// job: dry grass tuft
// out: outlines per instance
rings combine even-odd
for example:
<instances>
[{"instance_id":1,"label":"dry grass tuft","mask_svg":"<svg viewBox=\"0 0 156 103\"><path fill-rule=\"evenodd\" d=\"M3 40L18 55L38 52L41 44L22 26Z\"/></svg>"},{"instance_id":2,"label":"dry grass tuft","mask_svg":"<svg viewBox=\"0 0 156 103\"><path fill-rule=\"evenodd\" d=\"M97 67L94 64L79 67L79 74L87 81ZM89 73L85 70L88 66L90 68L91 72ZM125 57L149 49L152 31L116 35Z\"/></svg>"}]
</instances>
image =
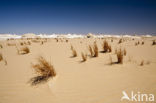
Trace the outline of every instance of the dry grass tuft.
<instances>
[{"instance_id":1,"label":"dry grass tuft","mask_svg":"<svg viewBox=\"0 0 156 103\"><path fill-rule=\"evenodd\" d=\"M89 50L91 57L94 56L93 50L90 44L89 46Z\"/></svg>"},{"instance_id":2,"label":"dry grass tuft","mask_svg":"<svg viewBox=\"0 0 156 103\"><path fill-rule=\"evenodd\" d=\"M8 46L16 46L16 44L14 43L7 43Z\"/></svg>"},{"instance_id":3,"label":"dry grass tuft","mask_svg":"<svg viewBox=\"0 0 156 103\"><path fill-rule=\"evenodd\" d=\"M108 52L112 52L111 44L110 46L106 40L103 42L102 48L103 46L103 51L104 53Z\"/></svg>"},{"instance_id":4,"label":"dry grass tuft","mask_svg":"<svg viewBox=\"0 0 156 103\"><path fill-rule=\"evenodd\" d=\"M94 56L92 57L98 57L98 47L96 43L95 42L93 48L94 52Z\"/></svg>"},{"instance_id":5,"label":"dry grass tuft","mask_svg":"<svg viewBox=\"0 0 156 103\"><path fill-rule=\"evenodd\" d=\"M28 40L27 45L31 45L31 42L29 41Z\"/></svg>"},{"instance_id":6,"label":"dry grass tuft","mask_svg":"<svg viewBox=\"0 0 156 103\"><path fill-rule=\"evenodd\" d=\"M3 59L3 57L1 53L0 54L0 61L4 60Z\"/></svg>"},{"instance_id":7,"label":"dry grass tuft","mask_svg":"<svg viewBox=\"0 0 156 103\"><path fill-rule=\"evenodd\" d=\"M144 41L143 40L141 44L144 45Z\"/></svg>"},{"instance_id":8,"label":"dry grass tuft","mask_svg":"<svg viewBox=\"0 0 156 103\"><path fill-rule=\"evenodd\" d=\"M118 50L116 56L117 54L117 64L122 64L123 62L123 51L120 49Z\"/></svg>"},{"instance_id":9,"label":"dry grass tuft","mask_svg":"<svg viewBox=\"0 0 156 103\"><path fill-rule=\"evenodd\" d=\"M41 45L45 44L43 43L45 42L41 41Z\"/></svg>"},{"instance_id":10,"label":"dry grass tuft","mask_svg":"<svg viewBox=\"0 0 156 103\"><path fill-rule=\"evenodd\" d=\"M87 61L87 54L81 53L82 61L83 62Z\"/></svg>"},{"instance_id":11,"label":"dry grass tuft","mask_svg":"<svg viewBox=\"0 0 156 103\"><path fill-rule=\"evenodd\" d=\"M23 46L25 44L22 42L20 42L20 45Z\"/></svg>"},{"instance_id":12,"label":"dry grass tuft","mask_svg":"<svg viewBox=\"0 0 156 103\"><path fill-rule=\"evenodd\" d=\"M71 44L72 55L73 57L77 57L77 53L73 46Z\"/></svg>"},{"instance_id":13,"label":"dry grass tuft","mask_svg":"<svg viewBox=\"0 0 156 103\"><path fill-rule=\"evenodd\" d=\"M140 66L143 66L144 64L144 60L142 60L140 64Z\"/></svg>"},{"instance_id":14,"label":"dry grass tuft","mask_svg":"<svg viewBox=\"0 0 156 103\"><path fill-rule=\"evenodd\" d=\"M18 50L18 54L23 54L21 55L26 54L30 53L30 51L28 47L26 45L24 48L23 46L20 50L16 49Z\"/></svg>"},{"instance_id":15,"label":"dry grass tuft","mask_svg":"<svg viewBox=\"0 0 156 103\"><path fill-rule=\"evenodd\" d=\"M153 39L152 45L156 45L155 39L154 41Z\"/></svg>"},{"instance_id":16,"label":"dry grass tuft","mask_svg":"<svg viewBox=\"0 0 156 103\"><path fill-rule=\"evenodd\" d=\"M107 51L109 47L108 42L106 40L104 41L102 47L103 45L103 51L106 52L107 52Z\"/></svg>"},{"instance_id":17,"label":"dry grass tuft","mask_svg":"<svg viewBox=\"0 0 156 103\"><path fill-rule=\"evenodd\" d=\"M120 39L118 43L118 44L122 43L122 39Z\"/></svg>"},{"instance_id":18,"label":"dry grass tuft","mask_svg":"<svg viewBox=\"0 0 156 103\"><path fill-rule=\"evenodd\" d=\"M136 46L139 44L136 42L135 45Z\"/></svg>"},{"instance_id":19,"label":"dry grass tuft","mask_svg":"<svg viewBox=\"0 0 156 103\"><path fill-rule=\"evenodd\" d=\"M2 44L0 44L0 48L3 48Z\"/></svg>"},{"instance_id":20,"label":"dry grass tuft","mask_svg":"<svg viewBox=\"0 0 156 103\"><path fill-rule=\"evenodd\" d=\"M55 77L56 75L55 69L54 69L53 65L52 65L48 62L41 56L36 60L38 60L38 64L32 64L32 68L34 68L34 69L38 75L38 76L31 78L31 80L30 80L32 85L35 85L46 81L51 77Z\"/></svg>"}]
</instances>

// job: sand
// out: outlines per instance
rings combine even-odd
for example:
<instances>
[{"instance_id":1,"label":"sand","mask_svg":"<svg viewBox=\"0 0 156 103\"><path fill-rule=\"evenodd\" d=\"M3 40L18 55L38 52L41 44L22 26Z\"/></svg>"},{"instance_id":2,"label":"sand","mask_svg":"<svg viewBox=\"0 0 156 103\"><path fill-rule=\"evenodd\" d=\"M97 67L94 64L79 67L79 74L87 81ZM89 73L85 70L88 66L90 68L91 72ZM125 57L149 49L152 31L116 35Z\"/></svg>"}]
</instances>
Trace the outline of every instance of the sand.
<instances>
[{"instance_id":1,"label":"sand","mask_svg":"<svg viewBox=\"0 0 156 103\"><path fill-rule=\"evenodd\" d=\"M126 91L129 95L133 90L136 94L138 92L156 95L156 45L151 46L152 40L156 40L155 36L150 38L144 38L132 40L131 38L123 38L126 40L122 43L118 44L119 38L113 38L113 42L111 42L111 38L107 38L108 43L112 46L112 53L99 53L99 56L94 58L88 57L86 62L81 62L81 52L87 53L89 55L88 45L93 45L94 41L96 41L100 52L102 49L102 44L105 39L89 38L78 38L68 39L68 43L65 39L59 39L59 43L54 39L49 39L41 45L41 42L32 42L31 40L31 45L26 45L30 48L30 53L22 55L17 54L17 48L23 47L18 43L29 40L19 40L21 39L7 41L7 40L0 41L0 44L4 47L0 49L0 53L2 53L4 61L0 61L0 103L128 103L132 103L135 101L129 101L125 100L121 101L121 97L123 96L122 91ZM36 63L36 59L38 56L42 56L53 65L56 71L57 76L53 78L50 78L47 82L32 86L29 81L33 77L37 75L34 70L31 66L32 63ZM124 57L123 64L116 64L110 65L110 55L113 62L117 61L115 50L117 48L126 49L127 53ZM75 48L78 54L78 57L72 58L71 44ZM16 46L8 46L7 43L18 45ZM140 67L140 63L144 60L144 65ZM135 45L139 40L140 44L136 46ZM140 45L142 41L144 41L144 45Z\"/></svg>"}]
</instances>

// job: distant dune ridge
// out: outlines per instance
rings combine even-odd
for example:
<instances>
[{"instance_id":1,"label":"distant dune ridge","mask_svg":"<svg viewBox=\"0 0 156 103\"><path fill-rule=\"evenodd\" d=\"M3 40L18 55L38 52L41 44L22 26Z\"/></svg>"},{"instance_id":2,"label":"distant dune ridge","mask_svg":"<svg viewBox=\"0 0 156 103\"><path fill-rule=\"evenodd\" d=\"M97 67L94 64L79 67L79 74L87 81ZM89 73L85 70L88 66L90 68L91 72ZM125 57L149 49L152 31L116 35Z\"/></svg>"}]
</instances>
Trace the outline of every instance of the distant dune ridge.
<instances>
[{"instance_id":1,"label":"distant dune ridge","mask_svg":"<svg viewBox=\"0 0 156 103\"><path fill-rule=\"evenodd\" d=\"M4 35L0 35L1 40L0 41L0 103L115 103L123 103L130 102L125 100L121 101L123 90L129 95L132 90L134 93L143 94L145 93L150 94L156 94L155 88L156 78L156 37L148 35L141 36L121 35L99 35L90 33L85 35L69 34L55 34L49 35L43 34L37 35L32 33L28 33L23 35L12 35L8 34Z\"/></svg>"}]
</instances>

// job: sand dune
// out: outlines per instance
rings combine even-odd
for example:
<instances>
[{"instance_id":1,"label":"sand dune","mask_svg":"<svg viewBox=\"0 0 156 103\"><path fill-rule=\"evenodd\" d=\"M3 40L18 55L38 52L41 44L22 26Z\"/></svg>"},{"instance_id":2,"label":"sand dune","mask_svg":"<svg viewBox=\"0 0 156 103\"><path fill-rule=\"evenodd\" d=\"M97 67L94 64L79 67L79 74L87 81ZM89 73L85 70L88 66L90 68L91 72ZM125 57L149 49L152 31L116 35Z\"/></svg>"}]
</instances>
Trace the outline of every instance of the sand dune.
<instances>
[{"instance_id":1,"label":"sand dune","mask_svg":"<svg viewBox=\"0 0 156 103\"><path fill-rule=\"evenodd\" d=\"M136 92L156 94L156 45L152 45L153 40L156 40L156 37L140 37L134 38L130 36L122 37L122 43L118 43L120 38L116 37L106 37L100 38L100 36L96 38L81 38L78 36L80 38L52 38L44 39L46 38L30 39L24 39L4 40L0 41L2 48L0 48L0 52L4 58L0 62L0 103L65 103L128 103L133 103L133 101L126 101L128 100L121 101L122 91L126 91L128 94L132 91ZM46 82L33 86L28 82L31 78L37 75L35 71L31 66L32 63L36 63L39 56L42 56L49 62L53 65L57 73L55 77L49 78ZM117 64L117 58L114 50L122 48L120 49L126 49L126 54L123 58L123 64ZM98 57L90 57L90 53L88 47L89 45L93 45L95 41L98 47ZM102 53L99 51L103 51L102 45L105 39L112 48L112 52ZM18 54L18 50L16 50L26 46L29 48L30 52L22 55ZM72 57L71 44L77 52L77 57ZM81 52L87 54L87 60L84 62L80 62L82 61ZM110 56L112 59L113 64L110 66ZM143 61L143 65L140 65L142 61ZM30 44L27 43L29 40ZM23 42L23 44L20 43ZM144 44L141 43L144 42ZM137 45L134 44L137 43Z\"/></svg>"}]
</instances>

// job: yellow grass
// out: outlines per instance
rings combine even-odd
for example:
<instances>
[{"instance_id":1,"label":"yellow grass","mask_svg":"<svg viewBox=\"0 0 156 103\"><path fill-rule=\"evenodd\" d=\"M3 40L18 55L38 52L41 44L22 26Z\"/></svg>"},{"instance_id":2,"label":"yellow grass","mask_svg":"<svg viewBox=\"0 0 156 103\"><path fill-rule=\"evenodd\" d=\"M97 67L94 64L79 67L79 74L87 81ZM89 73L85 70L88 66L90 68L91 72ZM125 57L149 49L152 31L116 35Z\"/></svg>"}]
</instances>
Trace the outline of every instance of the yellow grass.
<instances>
[{"instance_id":1,"label":"yellow grass","mask_svg":"<svg viewBox=\"0 0 156 103\"><path fill-rule=\"evenodd\" d=\"M26 46L24 47L23 47L17 52L20 54L26 54L30 53L30 51L28 47Z\"/></svg>"},{"instance_id":2,"label":"yellow grass","mask_svg":"<svg viewBox=\"0 0 156 103\"><path fill-rule=\"evenodd\" d=\"M89 50L91 57L94 55L93 50L90 44L89 46Z\"/></svg>"},{"instance_id":3,"label":"yellow grass","mask_svg":"<svg viewBox=\"0 0 156 103\"><path fill-rule=\"evenodd\" d=\"M104 54L106 52L112 52L111 44L110 46L106 40L103 42L102 48L103 46L103 50Z\"/></svg>"},{"instance_id":4,"label":"yellow grass","mask_svg":"<svg viewBox=\"0 0 156 103\"><path fill-rule=\"evenodd\" d=\"M152 45L156 45L155 39L154 41L153 39Z\"/></svg>"},{"instance_id":5,"label":"yellow grass","mask_svg":"<svg viewBox=\"0 0 156 103\"><path fill-rule=\"evenodd\" d=\"M117 62L118 64L122 64L123 62L123 53L121 49L119 49L119 52L118 50L116 56L117 54Z\"/></svg>"},{"instance_id":6,"label":"yellow grass","mask_svg":"<svg viewBox=\"0 0 156 103\"><path fill-rule=\"evenodd\" d=\"M82 61L83 62L87 61L87 54L84 54L83 52L81 53Z\"/></svg>"},{"instance_id":7,"label":"yellow grass","mask_svg":"<svg viewBox=\"0 0 156 103\"><path fill-rule=\"evenodd\" d=\"M71 44L72 55L73 57L77 57L77 53L75 49L74 49L72 45Z\"/></svg>"},{"instance_id":8,"label":"yellow grass","mask_svg":"<svg viewBox=\"0 0 156 103\"><path fill-rule=\"evenodd\" d=\"M142 60L140 64L140 66L143 66L144 64L144 60Z\"/></svg>"},{"instance_id":9,"label":"yellow grass","mask_svg":"<svg viewBox=\"0 0 156 103\"><path fill-rule=\"evenodd\" d=\"M38 75L35 77L34 77L31 79L32 85L35 85L48 80L50 77L55 77L56 75L55 69L54 69L53 65L50 64L46 59L41 56L38 58L37 57L38 63L36 64L32 64L32 67Z\"/></svg>"},{"instance_id":10,"label":"yellow grass","mask_svg":"<svg viewBox=\"0 0 156 103\"><path fill-rule=\"evenodd\" d=\"M1 53L0 54L0 61L4 60L3 59L3 57Z\"/></svg>"},{"instance_id":11,"label":"yellow grass","mask_svg":"<svg viewBox=\"0 0 156 103\"><path fill-rule=\"evenodd\" d=\"M94 53L94 57L98 57L98 47L96 43L95 42L93 47Z\"/></svg>"}]
</instances>

